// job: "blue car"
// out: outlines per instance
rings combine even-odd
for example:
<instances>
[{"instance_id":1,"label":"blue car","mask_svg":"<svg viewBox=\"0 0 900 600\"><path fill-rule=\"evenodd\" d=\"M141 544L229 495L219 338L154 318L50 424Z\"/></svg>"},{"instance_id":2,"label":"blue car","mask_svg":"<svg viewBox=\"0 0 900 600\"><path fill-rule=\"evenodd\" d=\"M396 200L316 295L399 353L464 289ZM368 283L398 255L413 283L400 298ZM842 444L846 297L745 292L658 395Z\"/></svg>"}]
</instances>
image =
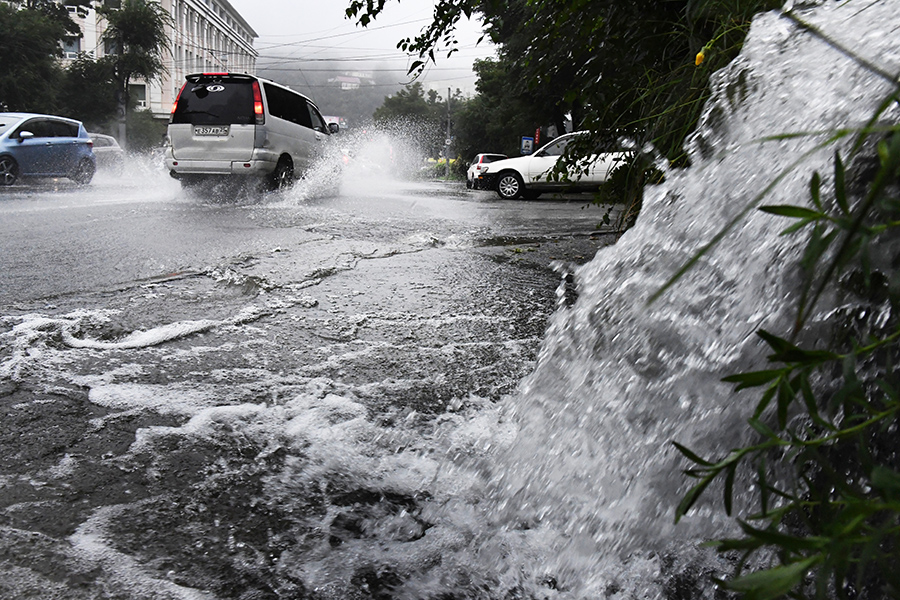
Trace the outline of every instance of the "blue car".
<instances>
[{"instance_id":1,"label":"blue car","mask_svg":"<svg viewBox=\"0 0 900 600\"><path fill-rule=\"evenodd\" d=\"M67 177L79 184L89 184L96 170L96 161L92 151L92 141L81 122L63 117L39 114L11 113L0 113L0 185L10 186L23 177Z\"/></svg>"}]
</instances>

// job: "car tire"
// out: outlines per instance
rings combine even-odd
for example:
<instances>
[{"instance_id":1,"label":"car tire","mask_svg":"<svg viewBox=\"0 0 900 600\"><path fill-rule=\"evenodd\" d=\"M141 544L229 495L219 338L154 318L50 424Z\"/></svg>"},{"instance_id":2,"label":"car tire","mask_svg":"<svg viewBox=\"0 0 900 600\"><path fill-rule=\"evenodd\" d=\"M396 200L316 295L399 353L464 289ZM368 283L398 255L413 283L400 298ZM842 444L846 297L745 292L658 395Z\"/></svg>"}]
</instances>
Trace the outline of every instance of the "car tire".
<instances>
[{"instance_id":1,"label":"car tire","mask_svg":"<svg viewBox=\"0 0 900 600\"><path fill-rule=\"evenodd\" d=\"M15 160L10 156L0 157L0 185L5 186L11 186L17 181L19 174L19 169Z\"/></svg>"},{"instance_id":2,"label":"car tire","mask_svg":"<svg viewBox=\"0 0 900 600\"><path fill-rule=\"evenodd\" d=\"M501 198L509 200L515 199L521 196L524 192L524 183L522 177L517 173L512 171L508 171L500 174L497 181L497 193Z\"/></svg>"},{"instance_id":3,"label":"car tire","mask_svg":"<svg viewBox=\"0 0 900 600\"><path fill-rule=\"evenodd\" d=\"M294 172L292 161L284 155L279 160L273 172L268 177L268 188L272 190L279 190L287 188L291 186L293 182Z\"/></svg>"},{"instance_id":4,"label":"car tire","mask_svg":"<svg viewBox=\"0 0 900 600\"><path fill-rule=\"evenodd\" d=\"M95 166L93 162L86 158L83 158L68 176L79 185L85 185L89 184L93 177L95 172Z\"/></svg>"}]
</instances>

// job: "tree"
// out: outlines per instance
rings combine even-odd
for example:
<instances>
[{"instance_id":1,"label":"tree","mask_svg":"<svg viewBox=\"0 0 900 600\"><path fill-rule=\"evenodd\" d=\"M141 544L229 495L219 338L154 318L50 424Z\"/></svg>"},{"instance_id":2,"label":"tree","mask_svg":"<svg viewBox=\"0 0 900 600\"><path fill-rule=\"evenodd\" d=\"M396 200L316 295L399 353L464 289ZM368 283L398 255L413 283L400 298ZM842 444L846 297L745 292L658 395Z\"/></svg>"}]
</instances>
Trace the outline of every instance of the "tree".
<instances>
[{"instance_id":1,"label":"tree","mask_svg":"<svg viewBox=\"0 0 900 600\"><path fill-rule=\"evenodd\" d=\"M166 70L162 60L163 51L168 48L168 38L166 34L166 27L171 26L171 18L158 2L151 0L122 0L121 5L115 7L111 1L97 10L106 18L108 25L102 37L108 48L115 49L113 67L116 86L116 92L119 143L125 146L126 134L126 119L129 97L129 82L136 78L151 79Z\"/></svg>"},{"instance_id":2,"label":"tree","mask_svg":"<svg viewBox=\"0 0 900 600\"><path fill-rule=\"evenodd\" d=\"M114 57L105 57L95 60L82 53L65 70L62 80L60 106L63 113L84 122L89 130L95 131L111 121L115 117L117 109L116 85L114 66Z\"/></svg>"},{"instance_id":3,"label":"tree","mask_svg":"<svg viewBox=\"0 0 900 600\"><path fill-rule=\"evenodd\" d=\"M0 63L3 67L0 71L0 110L23 110L39 112L54 112L57 107L57 91L62 72L58 60L62 55L62 43L81 34L78 27L70 18L64 6L53 2L33 1L25 3L0 3Z\"/></svg>"},{"instance_id":4,"label":"tree","mask_svg":"<svg viewBox=\"0 0 900 600\"><path fill-rule=\"evenodd\" d=\"M372 114L376 124L382 124L392 121L404 120L422 123L434 124L435 118L433 111L434 99L432 95L430 103L425 98L425 91L421 82L415 82L391 96L385 97L382 105Z\"/></svg>"},{"instance_id":5,"label":"tree","mask_svg":"<svg viewBox=\"0 0 900 600\"><path fill-rule=\"evenodd\" d=\"M372 114L375 125L383 129L393 129L411 136L419 148L431 156L436 157L442 144L445 123L442 118L446 108L438 93L433 90L428 90L428 98L421 82L415 82L391 96L385 97L382 105Z\"/></svg>"}]
</instances>

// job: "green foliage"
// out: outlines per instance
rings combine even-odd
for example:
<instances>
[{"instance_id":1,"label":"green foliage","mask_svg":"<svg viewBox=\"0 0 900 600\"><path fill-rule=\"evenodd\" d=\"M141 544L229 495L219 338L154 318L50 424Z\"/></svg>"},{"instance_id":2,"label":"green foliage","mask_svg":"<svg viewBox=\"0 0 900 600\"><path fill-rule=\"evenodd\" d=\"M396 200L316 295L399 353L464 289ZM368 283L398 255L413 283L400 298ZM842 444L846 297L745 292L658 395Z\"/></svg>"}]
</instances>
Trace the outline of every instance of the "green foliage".
<instances>
[{"instance_id":1,"label":"green foliage","mask_svg":"<svg viewBox=\"0 0 900 600\"><path fill-rule=\"evenodd\" d=\"M505 60L477 60L473 66L477 76L477 95L460 105L454 119L455 150L468 161L478 153L489 152L516 156L519 152L520 136L527 134L531 135L543 121L534 111L534 106L527 93L515 94L515 87L519 82L515 81Z\"/></svg>"},{"instance_id":2,"label":"green foliage","mask_svg":"<svg viewBox=\"0 0 900 600\"><path fill-rule=\"evenodd\" d=\"M2 2L0 8L0 62L4 66L0 70L0 110L43 112L54 112L57 108L57 91L62 72L57 60L62 54L61 43L72 35L70 25L74 26L63 6L65 22L51 5L44 4L30 8L17 8L13 5Z\"/></svg>"},{"instance_id":3,"label":"green foliage","mask_svg":"<svg viewBox=\"0 0 900 600\"><path fill-rule=\"evenodd\" d=\"M90 131L96 131L115 118L117 108L115 75L111 56L95 60L83 54L66 67L62 81L62 92L60 100L60 112L68 116L81 120Z\"/></svg>"},{"instance_id":4,"label":"green foliage","mask_svg":"<svg viewBox=\"0 0 900 600\"><path fill-rule=\"evenodd\" d=\"M744 565L764 551L774 551L776 564L741 575L723 585L750 598L804 597L808 591L818 597L900 597L900 451L900 378L895 366L900 356L900 291L896 260L898 227L900 223L900 125L883 131L873 126L880 113L860 132L854 151L858 151L870 137L880 137L872 158L857 153L851 158L869 184L857 190L857 177L848 177L846 163L836 152L832 178L833 194L828 198L819 172L810 177L810 205L760 206L760 210L792 221L780 234L809 236L801 262L804 274L791 341L762 330L757 333L771 349L771 368L726 377L736 390L759 389L760 395L749 424L758 435L758 442L732 451L728 456L715 462L701 458L683 446L674 444L695 466L685 472L697 481L677 508L677 518L686 514L714 480L724 479L724 508L731 515L735 475L742 466L756 473L757 511L741 524L744 537L715 542L720 551L741 551ZM832 337L825 350L794 341L806 335L810 315L824 292L836 288L850 308L834 313ZM898 99L897 91L881 107Z\"/></svg>"},{"instance_id":5,"label":"green foliage","mask_svg":"<svg viewBox=\"0 0 900 600\"><path fill-rule=\"evenodd\" d=\"M434 97L430 103L425 97L425 91L421 82L415 82L395 94L385 98L383 104L374 112L373 117L376 124L383 124L388 122L404 120L423 123L437 127L440 118L436 111Z\"/></svg>"}]
</instances>

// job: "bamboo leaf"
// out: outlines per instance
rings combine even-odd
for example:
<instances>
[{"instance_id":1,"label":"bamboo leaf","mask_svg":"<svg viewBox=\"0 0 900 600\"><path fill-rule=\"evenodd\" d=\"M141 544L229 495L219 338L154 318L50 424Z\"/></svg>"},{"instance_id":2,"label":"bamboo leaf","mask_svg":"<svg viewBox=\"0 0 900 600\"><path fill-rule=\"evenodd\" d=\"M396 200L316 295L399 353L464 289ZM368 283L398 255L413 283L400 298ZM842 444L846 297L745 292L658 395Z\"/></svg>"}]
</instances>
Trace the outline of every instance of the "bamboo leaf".
<instances>
[{"instance_id":1,"label":"bamboo leaf","mask_svg":"<svg viewBox=\"0 0 900 600\"><path fill-rule=\"evenodd\" d=\"M748 420L748 424L756 431L765 437L772 439L780 439L776 432L771 429L764 423L757 418L752 418Z\"/></svg>"},{"instance_id":2,"label":"bamboo leaf","mask_svg":"<svg viewBox=\"0 0 900 600\"><path fill-rule=\"evenodd\" d=\"M729 383L738 383L734 391L739 391L746 388L757 387L766 384L782 375L786 371L783 369L771 369L737 374L725 377L721 381Z\"/></svg>"},{"instance_id":3,"label":"bamboo leaf","mask_svg":"<svg viewBox=\"0 0 900 600\"><path fill-rule=\"evenodd\" d=\"M772 400L778 387L777 383L773 383L765 392L759 402L752 418L752 420L759 419Z\"/></svg>"},{"instance_id":4,"label":"bamboo leaf","mask_svg":"<svg viewBox=\"0 0 900 600\"><path fill-rule=\"evenodd\" d=\"M759 210L766 213L781 216L802 219L815 220L827 217L823 213L804 207L788 205L766 205L760 207Z\"/></svg>"},{"instance_id":5,"label":"bamboo leaf","mask_svg":"<svg viewBox=\"0 0 900 600\"><path fill-rule=\"evenodd\" d=\"M691 461L701 465L708 466L712 466L713 463L703 459L684 446L678 443L673 441L672 443L676 448L680 452Z\"/></svg>"},{"instance_id":6,"label":"bamboo leaf","mask_svg":"<svg viewBox=\"0 0 900 600\"><path fill-rule=\"evenodd\" d=\"M783 351L789 348L797 348L793 344L762 329L761 329L756 332L758 336L762 338L774 351L779 352Z\"/></svg>"},{"instance_id":7,"label":"bamboo leaf","mask_svg":"<svg viewBox=\"0 0 900 600\"><path fill-rule=\"evenodd\" d=\"M689 511L713 480L717 473L715 473L708 476L690 489L686 494L676 509L675 516L676 525L685 514Z\"/></svg>"},{"instance_id":8,"label":"bamboo leaf","mask_svg":"<svg viewBox=\"0 0 900 600\"><path fill-rule=\"evenodd\" d=\"M779 381L777 396L777 410L778 424L781 429L786 428L788 409L793 400L794 396L793 390L785 378Z\"/></svg>"},{"instance_id":9,"label":"bamboo leaf","mask_svg":"<svg viewBox=\"0 0 900 600\"><path fill-rule=\"evenodd\" d=\"M732 510L733 487L736 471L737 463L733 463L727 470L725 479L724 492L724 503L726 515L731 516Z\"/></svg>"},{"instance_id":10,"label":"bamboo leaf","mask_svg":"<svg viewBox=\"0 0 900 600\"><path fill-rule=\"evenodd\" d=\"M745 575L727 583L728 588L735 591L745 593L748 600L773 600L788 593L800 584L808 571L822 559L818 554L804 560Z\"/></svg>"},{"instance_id":11,"label":"bamboo leaf","mask_svg":"<svg viewBox=\"0 0 900 600\"><path fill-rule=\"evenodd\" d=\"M821 178L818 172L814 172L811 178L810 187L810 191L812 199L814 204L821 212L822 206L820 198L820 192Z\"/></svg>"},{"instance_id":12,"label":"bamboo leaf","mask_svg":"<svg viewBox=\"0 0 900 600\"><path fill-rule=\"evenodd\" d=\"M835 156L835 194L838 205L845 215L849 215L850 211L846 196L845 177L845 170L839 154L836 151Z\"/></svg>"}]
</instances>

